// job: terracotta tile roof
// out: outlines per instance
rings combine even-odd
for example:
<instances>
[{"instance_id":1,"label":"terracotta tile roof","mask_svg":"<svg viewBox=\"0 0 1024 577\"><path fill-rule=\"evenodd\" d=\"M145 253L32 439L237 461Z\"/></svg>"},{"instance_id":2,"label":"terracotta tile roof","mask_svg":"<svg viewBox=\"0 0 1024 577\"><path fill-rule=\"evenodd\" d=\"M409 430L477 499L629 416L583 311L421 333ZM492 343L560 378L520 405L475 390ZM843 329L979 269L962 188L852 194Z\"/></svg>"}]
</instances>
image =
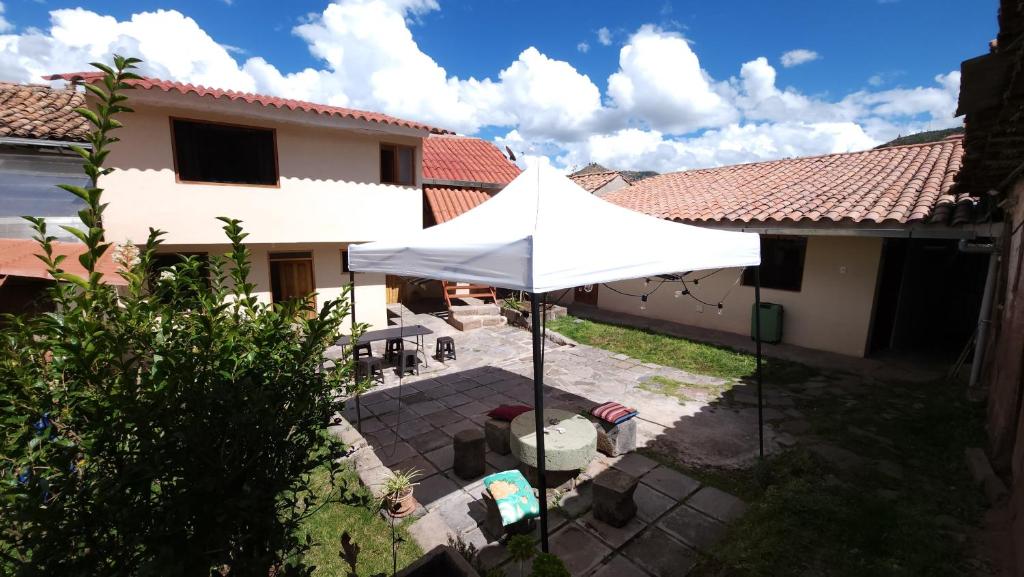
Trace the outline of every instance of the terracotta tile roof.
<instances>
[{"instance_id":1,"label":"terracotta tile roof","mask_svg":"<svg viewBox=\"0 0 1024 577\"><path fill-rule=\"evenodd\" d=\"M13 137L33 139L84 142L89 131L88 121L76 113L75 108L84 106L84 95L72 89L53 89L48 86L0 83L0 137Z\"/></svg>"},{"instance_id":2,"label":"terracotta tile roof","mask_svg":"<svg viewBox=\"0 0 1024 577\"><path fill-rule=\"evenodd\" d=\"M483 189L425 186L424 191L427 202L436 224L440 224L448 221L477 206L490 199L496 191L489 192Z\"/></svg>"},{"instance_id":3,"label":"terracotta tile roof","mask_svg":"<svg viewBox=\"0 0 1024 577\"><path fill-rule=\"evenodd\" d=\"M954 179L961 166L963 153L962 138L954 137L932 143L687 171L654 176L602 197L619 205L663 218L691 222L809 222L897 224L930 223L962 224L971 220L976 199L954 191Z\"/></svg>"},{"instance_id":4,"label":"terracotta tile roof","mask_svg":"<svg viewBox=\"0 0 1024 577\"><path fill-rule=\"evenodd\" d=\"M607 171L603 172L592 172L576 173L568 177L588 192L593 192L601 188L620 175L618 171Z\"/></svg>"},{"instance_id":5,"label":"terracotta tile roof","mask_svg":"<svg viewBox=\"0 0 1024 577\"><path fill-rule=\"evenodd\" d=\"M10 276L47 279L52 279L43 262L35 256L42 253L37 241L29 239L0 239L0 276ZM85 251L85 244L55 241L53 245L55 255L67 255L66 259L60 265L64 271L81 276L85 276L85 270L78 261L78 257ZM103 282L114 285L127 285L126 281L117 274L119 267L112 260L113 248L109 248L99 262L97 270L103 274Z\"/></svg>"},{"instance_id":6,"label":"terracotta tile roof","mask_svg":"<svg viewBox=\"0 0 1024 577\"><path fill-rule=\"evenodd\" d=\"M240 100L252 104L258 104L265 107L283 108L358 120L374 123L403 127L439 133L447 133L448 131L421 123L402 119L379 113L326 105L303 101L208 87L154 78L143 78L128 82L137 88L149 90L174 91L184 94L194 94L198 96L206 96L216 99ZM59 80L93 82L102 78L102 72L76 72L50 75L43 78L50 80Z\"/></svg>"},{"instance_id":7,"label":"terracotta tile roof","mask_svg":"<svg viewBox=\"0 0 1024 577\"><path fill-rule=\"evenodd\" d=\"M431 135L423 141L423 179L429 181L448 181L504 185L512 181L522 171L509 159L493 144L478 138L450 135Z\"/></svg>"}]
</instances>

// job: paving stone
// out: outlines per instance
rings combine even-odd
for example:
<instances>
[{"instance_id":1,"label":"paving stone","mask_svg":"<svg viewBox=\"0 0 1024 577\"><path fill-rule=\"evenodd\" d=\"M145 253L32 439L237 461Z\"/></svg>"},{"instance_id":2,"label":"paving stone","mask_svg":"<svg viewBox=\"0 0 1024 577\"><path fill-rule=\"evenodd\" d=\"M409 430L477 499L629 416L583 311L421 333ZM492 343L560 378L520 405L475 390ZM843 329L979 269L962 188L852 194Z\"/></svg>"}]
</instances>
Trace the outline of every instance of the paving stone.
<instances>
[{"instance_id":1,"label":"paving stone","mask_svg":"<svg viewBox=\"0 0 1024 577\"><path fill-rule=\"evenodd\" d=\"M664 466L660 465L645 475L641 479L641 483L646 484L678 501L682 500L697 490L700 486L699 482L679 472Z\"/></svg>"},{"instance_id":2,"label":"paving stone","mask_svg":"<svg viewBox=\"0 0 1024 577\"><path fill-rule=\"evenodd\" d=\"M637 488L634 494L634 498L637 504L637 517L642 520L649 523L653 521L667 511L676 504L675 500L653 489L642 482Z\"/></svg>"},{"instance_id":3,"label":"paving stone","mask_svg":"<svg viewBox=\"0 0 1024 577\"><path fill-rule=\"evenodd\" d=\"M389 467L418 454L413 447L404 442L399 441L398 443L390 443L380 447L375 448L375 452L380 459L383 465Z\"/></svg>"},{"instance_id":4,"label":"paving stone","mask_svg":"<svg viewBox=\"0 0 1024 577\"><path fill-rule=\"evenodd\" d=\"M428 432L434 430L434 427L427 422L421 419L413 419L399 423L396 429L399 435L402 439L407 440Z\"/></svg>"},{"instance_id":5,"label":"paving stone","mask_svg":"<svg viewBox=\"0 0 1024 577\"><path fill-rule=\"evenodd\" d=\"M428 551L439 545L447 545L448 537L451 530L444 521L443 517L438 512L429 512L409 525L409 532L413 539L419 546L421 550Z\"/></svg>"},{"instance_id":6,"label":"paving stone","mask_svg":"<svg viewBox=\"0 0 1024 577\"><path fill-rule=\"evenodd\" d=\"M664 516L658 524L659 527L688 546L701 551L706 551L723 537L726 530L726 525L707 516L687 506L683 505Z\"/></svg>"},{"instance_id":7,"label":"paving stone","mask_svg":"<svg viewBox=\"0 0 1024 577\"><path fill-rule=\"evenodd\" d=\"M452 436L463 430L477 428L480 426L471 420L467 420L465 417L460 415L458 421L442 427L442 430L446 433Z\"/></svg>"},{"instance_id":8,"label":"paving stone","mask_svg":"<svg viewBox=\"0 0 1024 577\"><path fill-rule=\"evenodd\" d=\"M472 402L474 399L462 393L455 393L437 399L440 403L449 408L453 408L459 406Z\"/></svg>"},{"instance_id":9,"label":"paving stone","mask_svg":"<svg viewBox=\"0 0 1024 577\"><path fill-rule=\"evenodd\" d=\"M427 453L423 456L434 465L439 471L445 471L453 467L454 451L452 445L448 445Z\"/></svg>"},{"instance_id":10,"label":"paving stone","mask_svg":"<svg viewBox=\"0 0 1024 577\"><path fill-rule=\"evenodd\" d=\"M810 423L805 420L791 420L782 422L779 426L780 429L785 432L796 435L801 435L810 431L811 427Z\"/></svg>"},{"instance_id":11,"label":"paving stone","mask_svg":"<svg viewBox=\"0 0 1024 577\"><path fill-rule=\"evenodd\" d=\"M492 451L488 451L486 457L487 463L494 467L498 471L504 471L513 470L517 468L519 464L517 460L511 454L505 455L498 454Z\"/></svg>"},{"instance_id":12,"label":"paving stone","mask_svg":"<svg viewBox=\"0 0 1024 577\"><path fill-rule=\"evenodd\" d=\"M474 401L454 408L453 410L464 417L469 418L485 413L493 408L478 401Z\"/></svg>"},{"instance_id":13,"label":"paving stone","mask_svg":"<svg viewBox=\"0 0 1024 577\"><path fill-rule=\"evenodd\" d=\"M686 504L699 511L717 520L727 523L737 519L745 513L747 506L742 500L730 494L713 487L704 487L687 500Z\"/></svg>"},{"instance_id":14,"label":"paving stone","mask_svg":"<svg viewBox=\"0 0 1024 577\"><path fill-rule=\"evenodd\" d=\"M436 468L421 455L417 454L390 467L394 471L410 472L417 471L419 472L414 481L426 478L438 472Z\"/></svg>"},{"instance_id":15,"label":"paving stone","mask_svg":"<svg viewBox=\"0 0 1024 577\"><path fill-rule=\"evenodd\" d=\"M369 406L364 404L361 408L363 412L378 416L396 412L399 408L399 402L395 399L386 398L381 402Z\"/></svg>"},{"instance_id":16,"label":"paving stone","mask_svg":"<svg viewBox=\"0 0 1024 577\"><path fill-rule=\"evenodd\" d=\"M431 398L426 393L419 391L414 391L410 392L409 389L405 389L404 393L396 393L396 398L400 398L404 406L409 406L431 400ZM395 387L396 391L399 388Z\"/></svg>"},{"instance_id":17,"label":"paving stone","mask_svg":"<svg viewBox=\"0 0 1024 577\"><path fill-rule=\"evenodd\" d=\"M461 415L452 411L447 410L434 413L423 417L423 420L438 428L443 428L452 424L464 422L465 418Z\"/></svg>"},{"instance_id":18,"label":"paving stone","mask_svg":"<svg viewBox=\"0 0 1024 577\"><path fill-rule=\"evenodd\" d=\"M409 409L414 413L420 416L424 416L438 412L448 410L446 406L437 401L431 400L427 400L422 402L410 404Z\"/></svg>"},{"instance_id":19,"label":"paving stone","mask_svg":"<svg viewBox=\"0 0 1024 577\"><path fill-rule=\"evenodd\" d=\"M816 443L809 446L809 450L813 452L840 469L845 470L849 470L857 468L863 465L864 459L851 451L828 443Z\"/></svg>"},{"instance_id":20,"label":"paving stone","mask_svg":"<svg viewBox=\"0 0 1024 577\"><path fill-rule=\"evenodd\" d=\"M445 431L438 429L433 429L429 431L413 437L407 441L412 446L421 453L427 453L451 444L452 439Z\"/></svg>"},{"instance_id":21,"label":"paving stone","mask_svg":"<svg viewBox=\"0 0 1024 577\"><path fill-rule=\"evenodd\" d=\"M360 429L363 435L375 432L388 427L379 418L372 417L363 419Z\"/></svg>"},{"instance_id":22,"label":"paving stone","mask_svg":"<svg viewBox=\"0 0 1024 577\"><path fill-rule=\"evenodd\" d=\"M472 529L480 524L486 515L483 505L464 492L460 492L451 497L440 501L434 510L439 512L447 525L459 533L463 533Z\"/></svg>"},{"instance_id":23,"label":"paving stone","mask_svg":"<svg viewBox=\"0 0 1024 577\"><path fill-rule=\"evenodd\" d=\"M425 380L417 381L411 384L411 387L419 391L428 391L441 385L441 383L436 379L423 379Z\"/></svg>"},{"instance_id":24,"label":"paving stone","mask_svg":"<svg viewBox=\"0 0 1024 577\"><path fill-rule=\"evenodd\" d=\"M449 497L461 493L460 488L443 474L435 474L419 481L419 485L415 487L414 492L416 499L429 510L433 510L440 502Z\"/></svg>"},{"instance_id":25,"label":"paving stone","mask_svg":"<svg viewBox=\"0 0 1024 577\"><path fill-rule=\"evenodd\" d=\"M549 537L550 552L560 558L570 573L574 576L581 576L601 562L612 550L591 534L575 524L570 524Z\"/></svg>"},{"instance_id":26,"label":"paving stone","mask_svg":"<svg viewBox=\"0 0 1024 577\"><path fill-rule=\"evenodd\" d=\"M587 511L592 507L593 499L593 489L591 483L577 485L574 489L564 492L561 497L560 502L560 507L565 514L572 518L577 518ZM553 502L553 498L548 500Z\"/></svg>"},{"instance_id":27,"label":"paving stone","mask_svg":"<svg viewBox=\"0 0 1024 577\"><path fill-rule=\"evenodd\" d=\"M641 477L649 471L658 466L657 462L637 453L630 453L620 457L609 459L612 467L636 477Z\"/></svg>"},{"instance_id":28,"label":"paving stone","mask_svg":"<svg viewBox=\"0 0 1024 577\"><path fill-rule=\"evenodd\" d=\"M604 542L614 549L619 548L649 525L637 517L634 517L621 527L615 527L605 522L594 517L594 512L590 511L576 521L579 524L597 536Z\"/></svg>"},{"instance_id":29,"label":"paving stone","mask_svg":"<svg viewBox=\"0 0 1024 577\"><path fill-rule=\"evenodd\" d=\"M606 563L598 568L596 572L592 574L592 577L648 577L648 574L626 558L620 555L615 555Z\"/></svg>"},{"instance_id":30,"label":"paving stone","mask_svg":"<svg viewBox=\"0 0 1024 577\"><path fill-rule=\"evenodd\" d=\"M645 569L657 577L683 577L691 571L696 562L696 553L691 549L670 537L667 533L653 526L631 542L623 549L623 553L629 560Z\"/></svg>"}]
</instances>

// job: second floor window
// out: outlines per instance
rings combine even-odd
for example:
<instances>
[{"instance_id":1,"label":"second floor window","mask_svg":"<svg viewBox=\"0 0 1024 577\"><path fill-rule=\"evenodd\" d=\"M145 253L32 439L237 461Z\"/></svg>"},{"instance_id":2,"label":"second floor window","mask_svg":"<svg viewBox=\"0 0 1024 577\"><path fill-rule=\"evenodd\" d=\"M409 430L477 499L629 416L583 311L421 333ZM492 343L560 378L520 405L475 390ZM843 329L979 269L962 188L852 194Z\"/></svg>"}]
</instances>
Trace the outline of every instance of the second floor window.
<instances>
[{"instance_id":1,"label":"second floor window","mask_svg":"<svg viewBox=\"0 0 1024 577\"><path fill-rule=\"evenodd\" d=\"M384 184L415 185L415 148L408 146L382 144L380 148L380 163L381 171L380 182Z\"/></svg>"},{"instance_id":2,"label":"second floor window","mask_svg":"<svg viewBox=\"0 0 1024 577\"><path fill-rule=\"evenodd\" d=\"M191 182L222 183L252 185L278 185L278 173L275 136L274 130L269 129L177 119L172 119L173 145L176 171L179 180Z\"/></svg>"}]
</instances>

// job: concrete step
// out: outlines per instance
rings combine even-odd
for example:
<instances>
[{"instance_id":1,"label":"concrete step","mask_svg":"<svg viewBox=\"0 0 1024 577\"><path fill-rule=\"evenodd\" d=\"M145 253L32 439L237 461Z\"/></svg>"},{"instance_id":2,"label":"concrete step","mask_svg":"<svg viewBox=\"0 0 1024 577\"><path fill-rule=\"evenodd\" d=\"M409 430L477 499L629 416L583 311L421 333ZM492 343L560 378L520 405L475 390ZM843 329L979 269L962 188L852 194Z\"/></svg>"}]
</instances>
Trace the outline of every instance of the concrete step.
<instances>
[{"instance_id":1,"label":"concrete step","mask_svg":"<svg viewBox=\"0 0 1024 577\"><path fill-rule=\"evenodd\" d=\"M454 305L449 308L451 315L458 316L500 315L500 308L494 304L476 304L472 305Z\"/></svg>"},{"instance_id":2,"label":"concrete step","mask_svg":"<svg viewBox=\"0 0 1024 577\"><path fill-rule=\"evenodd\" d=\"M505 317L496 315L450 315L448 319L449 324L461 331L471 330L481 328L485 326L490 327L507 325L507 320Z\"/></svg>"}]
</instances>

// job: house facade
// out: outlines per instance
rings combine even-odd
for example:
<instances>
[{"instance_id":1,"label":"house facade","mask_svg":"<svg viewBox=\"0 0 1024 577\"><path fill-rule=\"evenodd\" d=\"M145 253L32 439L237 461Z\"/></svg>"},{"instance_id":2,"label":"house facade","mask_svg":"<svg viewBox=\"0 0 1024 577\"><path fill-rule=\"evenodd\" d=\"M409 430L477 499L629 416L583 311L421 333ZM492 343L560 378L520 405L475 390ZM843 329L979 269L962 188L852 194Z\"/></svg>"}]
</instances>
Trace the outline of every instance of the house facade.
<instances>
[{"instance_id":1,"label":"house facade","mask_svg":"<svg viewBox=\"0 0 1024 577\"><path fill-rule=\"evenodd\" d=\"M570 175L569 178L582 188L598 196L603 196L631 185L619 171L597 171L585 172L581 171Z\"/></svg>"},{"instance_id":2,"label":"house facade","mask_svg":"<svg viewBox=\"0 0 1024 577\"><path fill-rule=\"evenodd\" d=\"M657 175L605 196L605 200L658 217L701 226L756 232L762 235L762 301L783 305L783 343L858 357L889 350L954 353L966 347L977 322L978 309L985 282L986 256L963 251L961 244L998 234L997 227L977 223L976 197L958 193L953 184L963 156L962 136L931 143ZM717 331L749 336L754 293L752 273L730 269L687 274L689 295L676 296L675 290L655 290L643 304L634 295L649 292L659 279L639 279L576 291L577 314L586 315L588 307ZM958 299L957 311L949 313L950 298Z\"/></svg>"},{"instance_id":3,"label":"house facade","mask_svg":"<svg viewBox=\"0 0 1024 577\"><path fill-rule=\"evenodd\" d=\"M371 241L422 228L421 172L422 140L432 129L428 126L379 114L258 95L237 93L148 78L133 83L128 102L136 112L126 114L107 163L114 171L103 178L104 198L110 204L104 216L108 240L143 243L150 227L166 231L162 250L171 264L177 254L207 256L225 253L229 249L219 216L240 219L248 236L245 241L252 253L252 279L259 299L269 302L315 293L317 307L338 296L349 281L346 250L350 243ZM386 278L376 274L356 274L359 321L386 327ZM53 76L74 83L97 81L98 75L88 73Z\"/></svg>"}]
</instances>

